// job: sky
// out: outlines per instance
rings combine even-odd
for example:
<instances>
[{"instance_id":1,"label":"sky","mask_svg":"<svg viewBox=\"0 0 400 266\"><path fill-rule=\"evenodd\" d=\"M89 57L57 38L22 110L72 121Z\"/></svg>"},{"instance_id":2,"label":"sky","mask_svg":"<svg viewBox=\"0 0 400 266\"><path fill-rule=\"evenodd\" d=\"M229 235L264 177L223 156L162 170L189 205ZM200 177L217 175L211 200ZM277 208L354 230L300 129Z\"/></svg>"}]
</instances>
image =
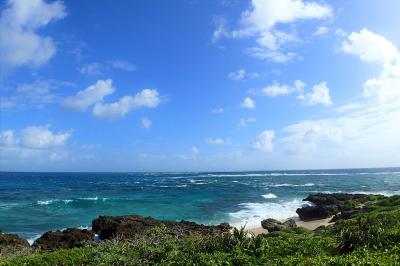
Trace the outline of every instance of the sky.
<instances>
[{"instance_id":1,"label":"sky","mask_svg":"<svg viewBox=\"0 0 400 266\"><path fill-rule=\"evenodd\" d=\"M315 0L228 0L122 1L1 0L0 8L0 170L7 171L214 171L388 167L400 166L400 15L400 0L319 1Z\"/></svg>"}]
</instances>

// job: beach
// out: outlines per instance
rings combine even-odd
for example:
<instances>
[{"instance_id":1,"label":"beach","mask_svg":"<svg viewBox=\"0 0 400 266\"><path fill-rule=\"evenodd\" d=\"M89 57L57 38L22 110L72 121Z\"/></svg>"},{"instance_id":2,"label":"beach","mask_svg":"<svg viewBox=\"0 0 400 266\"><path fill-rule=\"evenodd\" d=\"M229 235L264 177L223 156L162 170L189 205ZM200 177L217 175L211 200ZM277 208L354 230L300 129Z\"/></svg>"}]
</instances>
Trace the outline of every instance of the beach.
<instances>
[{"instance_id":1,"label":"beach","mask_svg":"<svg viewBox=\"0 0 400 266\"><path fill-rule=\"evenodd\" d=\"M333 223L329 223L333 216L323 219L318 219L310 221L296 221L296 225L299 227L302 227L311 231L312 231L321 226L329 226L335 224L332 222ZM255 235L256 236L260 234L264 234L269 232L265 229L261 227L256 227L254 228L249 228L246 230L250 233ZM282 222L286 221L284 220L280 221Z\"/></svg>"}]
</instances>

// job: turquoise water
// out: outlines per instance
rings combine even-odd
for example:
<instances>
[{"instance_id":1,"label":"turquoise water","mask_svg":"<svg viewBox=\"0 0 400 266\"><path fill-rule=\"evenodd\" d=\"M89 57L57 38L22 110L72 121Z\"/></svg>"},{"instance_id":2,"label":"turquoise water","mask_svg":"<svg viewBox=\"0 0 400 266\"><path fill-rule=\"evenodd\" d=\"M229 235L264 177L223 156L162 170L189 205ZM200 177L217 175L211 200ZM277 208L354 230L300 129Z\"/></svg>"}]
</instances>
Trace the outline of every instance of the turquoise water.
<instances>
[{"instance_id":1,"label":"turquoise water","mask_svg":"<svg viewBox=\"0 0 400 266\"><path fill-rule=\"evenodd\" d=\"M380 169L325 170L305 171L234 172L218 173L28 173L0 172L0 229L4 232L16 233L31 240L46 231L74 227L89 227L93 219L100 215L120 215L133 214L148 215L160 219L179 220L183 219L208 224L227 222L237 225L258 226L261 219L268 217L280 219L296 216L295 209L306 203L300 201L310 193L321 192L376 193L388 195L400 194L400 168Z\"/></svg>"}]
</instances>

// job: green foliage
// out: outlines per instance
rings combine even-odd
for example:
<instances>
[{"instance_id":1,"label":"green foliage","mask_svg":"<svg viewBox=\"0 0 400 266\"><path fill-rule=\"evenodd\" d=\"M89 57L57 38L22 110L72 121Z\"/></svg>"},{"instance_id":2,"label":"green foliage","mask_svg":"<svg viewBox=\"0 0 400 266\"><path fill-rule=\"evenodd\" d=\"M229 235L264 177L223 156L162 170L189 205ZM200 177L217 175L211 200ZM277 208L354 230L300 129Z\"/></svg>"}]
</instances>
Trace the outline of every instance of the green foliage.
<instances>
[{"instance_id":1,"label":"green foliage","mask_svg":"<svg viewBox=\"0 0 400 266\"><path fill-rule=\"evenodd\" d=\"M26 256L19 256L12 259L0 261L0 265L150 265L277 265L400 265L400 197L382 198L376 197L369 199L375 203L368 203L369 213L362 213L351 219L338 221L335 225L317 233L311 232L303 228L290 228L277 232L255 236L249 233L243 228L233 230L231 234L212 236L191 235L185 238L178 239L166 233L165 228L161 227L153 229L150 233L142 238L128 241L116 240L85 247L66 250L60 250L50 253L36 253Z\"/></svg>"},{"instance_id":2,"label":"green foliage","mask_svg":"<svg viewBox=\"0 0 400 266\"><path fill-rule=\"evenodd\" d=\"M340 221L334 226L334 228L341 251L346 252L352 251L358 247L366 247L374 249L383 248L396 243L400 243L400 210L393 210L395 211L381 212L373 212L358 216L352 219Z\"/></svg>"}]
</instances>

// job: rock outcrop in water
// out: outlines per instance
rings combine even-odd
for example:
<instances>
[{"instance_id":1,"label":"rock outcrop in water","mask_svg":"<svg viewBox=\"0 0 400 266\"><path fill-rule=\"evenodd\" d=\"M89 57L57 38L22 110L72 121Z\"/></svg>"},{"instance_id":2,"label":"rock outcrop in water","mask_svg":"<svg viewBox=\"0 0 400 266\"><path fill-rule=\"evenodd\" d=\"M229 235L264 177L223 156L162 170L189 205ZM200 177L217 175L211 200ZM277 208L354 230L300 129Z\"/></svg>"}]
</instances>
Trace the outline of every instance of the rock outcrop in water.
<instances>
[{"instance_id":1,"label":"rock outcrop in water","mask_svg":"<svg viewBox=\"0 0 400 266\"><path fill-rule=\"evenodd\" d=\"M63 231L50 231L45 233L39 238L34 242L33 247L42 250L47 250L51 251L52 250L69 248L80 247L94 240L94 234L92 231L84 229L83 230L75 228L69 228Z\"/></svg>"},{"instance_id":2,"label":"rock outcrop in water","mask_svg":"<svg viewBox=\"0 0 400 266\"><path fill-rule=\"evenodd\" d=\"M176 237L186 236L191 234L212 235L216 235L229 232L231 228L229 224L225 223L214 226L208 226L192 222L184 221L177 222L173 221L163 221L157 220L151 217L145 217L137 215L130 215L126 216L101 216L92 221L92 230L97 233L100 239L103 240L111 239L117 237L121 239L133 239L147 234L152 228L163 226L167 233Z\"/></svg>"},{"instance_id":3,"label":"rock outcrop in water","mask_svg":"<svg viewBox=\"0 0 400 266\"><path fill-rule=\"evenodd\" d=\"M356 194L334 193L332 194L319 193L311 195L304 199L304 201L312 202L313 206L308 206L296 209L296 213L299 215L300 219L305 221L319 219L324 219L333 216L337 217L332 221L336 221L338 219L344 219L349 218L353 215L363 210L362 204L368 201L370 195L360 194Z\"/></svg>"},{"instance_id":4,"label":"rock outcrop in water","mask_svg":"<svg viewBox=\"0 0 400 266\"><path fill-rule=\"evenodd\" d=\"M262 221L261 222L261 226L269 232L279 231L286 228L290 228L297 227L297 226L294 220L290 219L284 222L281 222L277 220L270 218L269 218Z\"/></svg>"}]
</instances>

